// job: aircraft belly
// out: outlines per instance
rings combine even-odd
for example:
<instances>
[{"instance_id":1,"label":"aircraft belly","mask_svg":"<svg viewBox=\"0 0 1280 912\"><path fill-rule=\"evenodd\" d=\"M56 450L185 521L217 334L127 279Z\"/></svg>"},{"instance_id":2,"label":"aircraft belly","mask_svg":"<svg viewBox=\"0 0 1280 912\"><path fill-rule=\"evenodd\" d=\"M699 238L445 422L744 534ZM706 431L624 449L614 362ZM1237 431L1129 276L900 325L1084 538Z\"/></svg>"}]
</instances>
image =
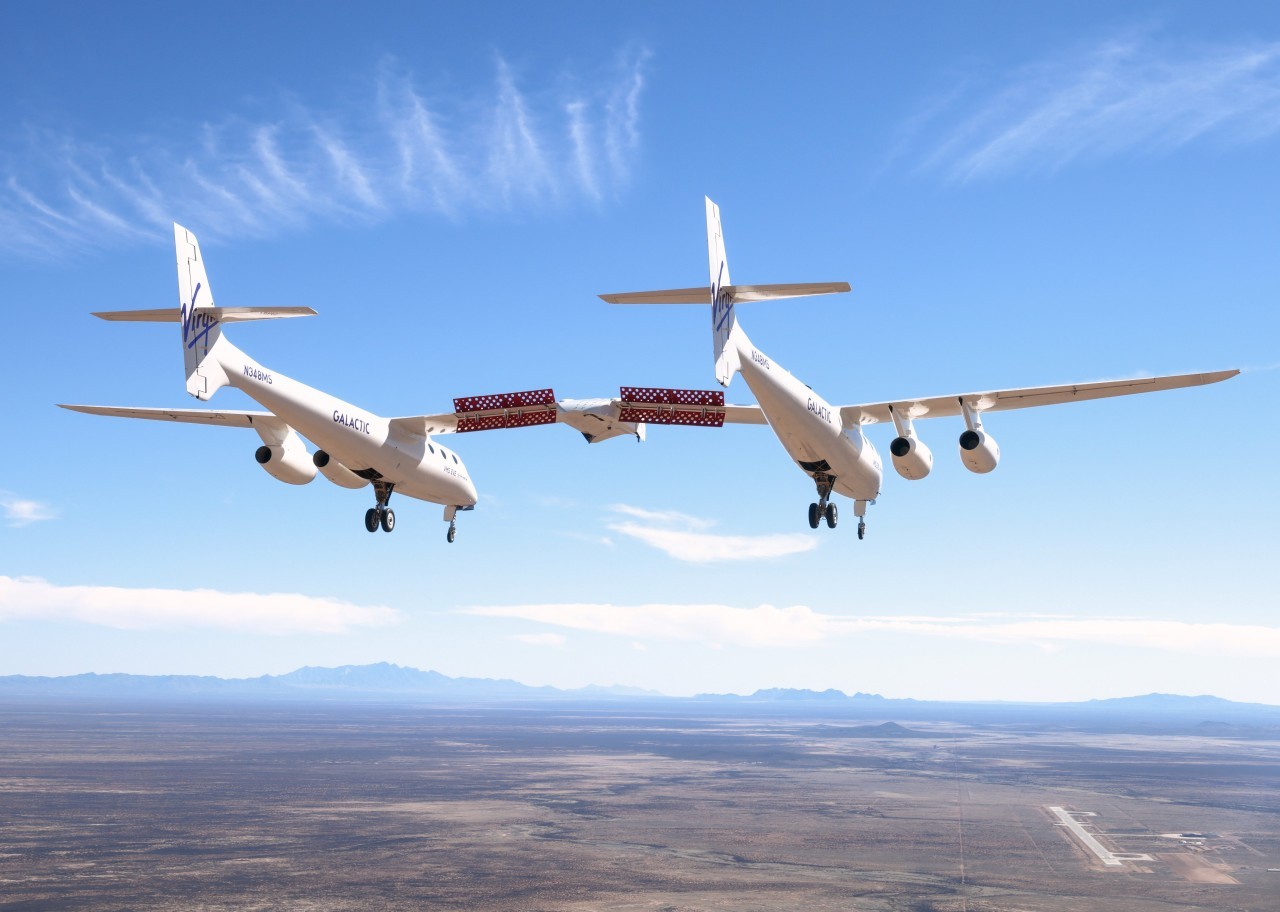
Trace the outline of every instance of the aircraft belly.
<instances>
[{"instance_id":1,"label":"aircraft belly","mask_svg":"<svg viewBox=\"0 0 1280 912\"><path fill-rule=\"evenodd\" d=\"M775 369L776 377L761 370L744 371L744 376L756 397L762 412L789 456L796 462L814 463L824 460L831 461L834 451L843 445L848 446L837 426L819 416L810 408L811 392L791 376Z\"/></svg>"}]
</instances>

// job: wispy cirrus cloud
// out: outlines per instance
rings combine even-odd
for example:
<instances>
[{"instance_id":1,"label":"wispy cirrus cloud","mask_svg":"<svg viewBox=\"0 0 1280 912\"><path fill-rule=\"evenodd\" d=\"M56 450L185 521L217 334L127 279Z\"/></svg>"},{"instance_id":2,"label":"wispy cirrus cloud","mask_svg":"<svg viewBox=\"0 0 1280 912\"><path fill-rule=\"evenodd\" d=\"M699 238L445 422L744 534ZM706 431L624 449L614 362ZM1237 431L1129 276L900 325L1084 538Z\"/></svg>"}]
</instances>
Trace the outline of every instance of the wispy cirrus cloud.
<instances>
[{"instance_id":1,"label":"wispy cirrus cloud","mask_svg":"<svg viewBox=\"0 0 1280 912\"><path fill-rule=\"evenodd\" d=\"M1151 155L1166 154L1194 142L1211 141L1232 146L1271 138L1280 133L1280 41L1245 41L1234 44L1194 45L1168 43L1153 35L1137 34L1083 48L983 80L972 79L931 103L908 122L894 155L916 158L922 168L961 182L1020 172L1051 172L1078 162L1128 154Z\"/></svg>"},{"instance_id":2,"label":"wispy cirrus cloud","mask_svg":"<svg viewBox=\"0 0 1280 912\"><path fill-rule=\"evenodd\" d=\"M0 510L3 514L7 525L14 528L21 527L37 522L56 518L56 513L47 505L34 500L23 498L11 492L0 490Z\"/></svg>"},{"instance_id":3,"label":"wispy cirrus cloud","mask_svg":"<svg viewBox=\"0 0 1280 912\"><path fill-rule=\"evenodd\" d=\"M670 639L760 647L797 647L841 637L889 634L1028 646L1052 650L1078 643L1170 652L1192 656L1222 656L1248 658L1280 658L1280 627L1244 624L1188 622L1162 619L968 615L959 617L900 616L847 616L819 613L805 606L776 607L768 605L746 608L717 604L649 604L635 605L561 603L524 605L482 606L460 609L468 615L522 619L564 628L615 635L633 640Z\"/></svg>"},{"instance_id":4,"label":"wispy cirrus cloud","mask_svg":"<svg viewBox=\"0 0 1280 912\"><path fill-rule=\"evenodd\" d=\"M64 249L105 248L166 236L172 220L187 222L204 237L266 236L317 221L362 220L376 222L408 212L452 216L467 211L604 201L626 185L640 148L640 106L649 51L627 46L591 72L557 74L549 86L497 56L492 83L470 92L449 95L422 90L414 75L393 58L381 61L357 104L279 99L251 113L228 111L210 120L168 123L163 135L128 133L105 144L69 132L24 125L0 128L0 254L56 258Z\"/></svg>"},{"instance_id":5,"label":"wispy cirrus cloud","mask_svg":"<svg viewBox=\"0 0 1280 912\"><path fill-rule=\"evenodd\" d=\"M715 522L672 511L654 511L619 503L610 509L628 518L608 525L610 530L635 539L662 551L675 559L692 563L732 562L776 558L811 550L819 545L817 538L800 534L778 534L758 536L721 535L708 531Z\"/></svg>"},{"instance_id":6,"label":"wispy cirrus cloud","mask_svg":"<svg viewBox=\"0 0 1280 912\"><path fill-rule=\"evenodd\" d=\"M276 635L303 633L328 634L343 633L358 627L379 627L397 623L400 615L393 609L380 606L359 606L336 599L291 593L236 593L205 589L190 590L93 586L61 586L38 578L0 576L0 622L20 620L75 622L128 630L204 628Z\"/></svg>"}]
</instances>

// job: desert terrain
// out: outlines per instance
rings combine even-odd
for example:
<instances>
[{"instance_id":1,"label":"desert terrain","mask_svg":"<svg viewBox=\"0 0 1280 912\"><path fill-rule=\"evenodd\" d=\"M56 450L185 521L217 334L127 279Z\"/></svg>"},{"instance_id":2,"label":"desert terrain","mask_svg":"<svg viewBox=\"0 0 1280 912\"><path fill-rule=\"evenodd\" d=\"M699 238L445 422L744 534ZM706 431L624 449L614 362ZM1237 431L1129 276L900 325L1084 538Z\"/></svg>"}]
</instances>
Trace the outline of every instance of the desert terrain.
<instances>
[{"instance_id":1,"label":"desert terrain","mask_svg":"<svg viewBox=\"0 0 1280 912\"><path fill-rule=\"evenodd\" d=\"M435 705L212 702L130 704L44 699L0 703L0 910L424 910L888 910L918 912L1280 910L1280 741L1226 737L915 718L899 723L803 706L772 708L613 702L575 705Z\"/></svg>"}]
</instances>

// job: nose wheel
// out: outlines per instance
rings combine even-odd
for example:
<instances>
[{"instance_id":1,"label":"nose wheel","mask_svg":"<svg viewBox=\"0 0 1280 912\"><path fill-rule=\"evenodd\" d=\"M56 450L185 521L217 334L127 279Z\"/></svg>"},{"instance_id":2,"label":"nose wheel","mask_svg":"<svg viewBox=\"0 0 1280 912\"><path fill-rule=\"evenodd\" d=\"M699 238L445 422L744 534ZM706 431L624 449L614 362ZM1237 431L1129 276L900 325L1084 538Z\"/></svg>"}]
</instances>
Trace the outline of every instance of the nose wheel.
<instances>
[{"instance_id":1,"label":"nose wheel","mask_svg":"<svg viewBox=\"0 0 1280 912\"><path fill-rule=\"evenodd\" d=\"M474 508L470 505L466 506L446 505L444 511L444 520L448 522L449 526L446 535L446 540L449 544L454 542L457 534L456 521L456 515L459 510L468 511Z\"/></svg>"},{"instance_id":2,"label":"nose wheel","mask_svg":"<svg viewBox=\"0 0 1280 912\"><path fill-rule=\"evenodd\" d=\"M376 532L379 528L388 533L392 532L395 526L395 514L387 505L394 486L380 482L374 482L374 486L377 504L366 511L364 521L366 530L371 533Z\"/></svg>"}]
</instances>

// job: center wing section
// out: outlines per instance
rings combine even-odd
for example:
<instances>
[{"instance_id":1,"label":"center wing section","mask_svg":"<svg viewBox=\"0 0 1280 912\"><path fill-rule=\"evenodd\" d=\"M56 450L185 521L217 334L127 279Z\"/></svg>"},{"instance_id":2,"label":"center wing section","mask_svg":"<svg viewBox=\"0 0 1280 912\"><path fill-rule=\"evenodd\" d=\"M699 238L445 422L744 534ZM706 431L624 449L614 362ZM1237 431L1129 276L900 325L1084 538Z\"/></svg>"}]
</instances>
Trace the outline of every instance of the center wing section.
<instances>
[{"instance_id":1,"label":"center wing section","mask_svg":"<svg viewBox=\"0 0 1280 912\"><path fill-rule=\"evenodd\" d=\"M725 405L722 391L687 390L664 388L622 387L618 398L556 399L552 389L456 398L454 412L393 418L389 421L393 432L416 436L424 436L564 423L579 431L590 444L630 434L643 441L647 424L670 424L717 427L727 423L767 424L758 406Z\"/></svg>"},{"instance_id":2,"label":"center wing section","mask_svg":"<svg viewBox=\"0 0 1280 912\"><path fill-rule=\"evenodd\" d=\"M901 399L888 402L842 406L838 409L845 427L891 422L895 411L902 417L916 419L962 415L965 405L975 412L999 411L1050 405L1197 386L1220 382L1238 375L1238 370L1222 371L1018 389L1000 390L934 397Z\"/></svg>"}]
</instances>

